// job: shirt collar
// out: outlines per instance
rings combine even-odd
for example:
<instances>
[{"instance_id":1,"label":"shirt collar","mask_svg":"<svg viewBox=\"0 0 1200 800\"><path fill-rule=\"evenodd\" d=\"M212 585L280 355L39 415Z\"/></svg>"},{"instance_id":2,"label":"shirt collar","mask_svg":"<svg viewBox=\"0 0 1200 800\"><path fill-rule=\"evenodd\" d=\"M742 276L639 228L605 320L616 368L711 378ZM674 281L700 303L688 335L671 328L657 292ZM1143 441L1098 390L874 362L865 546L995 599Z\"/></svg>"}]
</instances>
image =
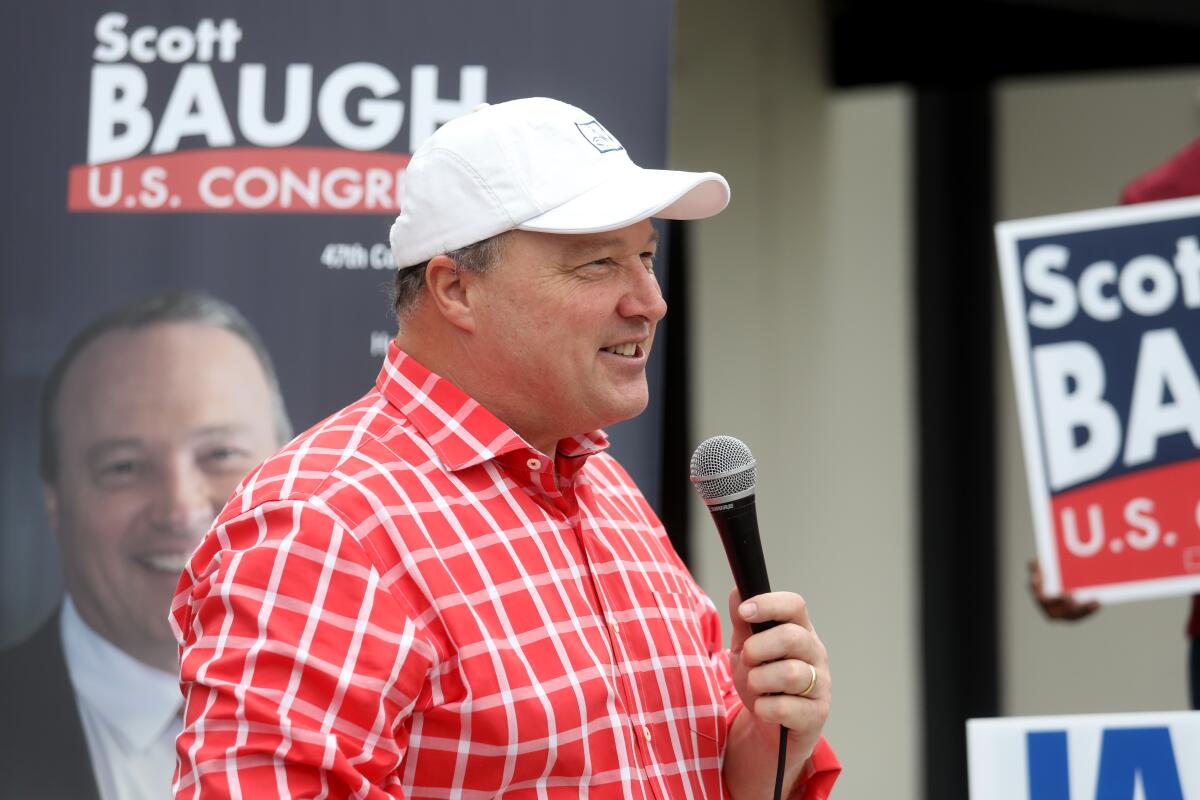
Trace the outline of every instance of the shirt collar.
<instances>
[{"instance_id":1,"label":"shirt collar","mask_svg":"<svg viewBox=\"0 0 1200 800\"><path fill-rule=\"evenodd\" d=\"M110 728L139 750L149 747L175 719L183 704L178 676L147 665L129 655L89 627L79 614L71 599L68 595L64 602L60 624L65 659L72 684L77 694L106 721Z\"/></svg>"},{"instance_id":2,"label":"shirt collar","mask_svg":"<svg viewBox=\"0 0 1200 800\"><path fill-rule=\"evenodd\" d=\"M432 372L392 342L376 383L381 394L406 417L434 449L442 463L451 471L460 470L518 450L534 450L524 439L453 383ZM561 440L557 448L559 457L575 458L588 456L608 447L608 437L601 429Z\"/></svg>"}]
</instances>

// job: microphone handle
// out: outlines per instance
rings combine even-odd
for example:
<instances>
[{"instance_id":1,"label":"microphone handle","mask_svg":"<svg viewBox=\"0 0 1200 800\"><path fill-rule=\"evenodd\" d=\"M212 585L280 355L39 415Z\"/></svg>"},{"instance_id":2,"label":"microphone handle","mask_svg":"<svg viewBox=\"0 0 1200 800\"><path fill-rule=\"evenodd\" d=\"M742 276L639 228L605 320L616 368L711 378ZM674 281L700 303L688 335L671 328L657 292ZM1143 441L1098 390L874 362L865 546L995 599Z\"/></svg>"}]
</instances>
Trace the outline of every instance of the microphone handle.
<instances>
[{"instance_id":1,"label":"microphone handle","mask_svg":"<svg viewBox=\"0 0 1200 800\"><path fill-rule=\"evenodd\" d=\"M743 600L771 590L760 539L755 508L755 495L724 503L713 504L709 509L722 541L738 591ZM781 725L779 732L777 764L773 795L774 800L781 800L787 757L788 729ZM751 630L756 634L778 625L776 621L750 623Z\"/></svg>"},{"instance_id":2,"label":"microphone handle","mask_svg":"<svg viewBox=\"0 0 1200 800\"><path fill-rule=\"evenodd\" d=\"M727 556L737 589L743 600L771 591L759 534L754 494L725 503L719 503L709 507ZM751 623L752 632L757 633L775 626L777 621Z\"/></svg>"}]
</instances>

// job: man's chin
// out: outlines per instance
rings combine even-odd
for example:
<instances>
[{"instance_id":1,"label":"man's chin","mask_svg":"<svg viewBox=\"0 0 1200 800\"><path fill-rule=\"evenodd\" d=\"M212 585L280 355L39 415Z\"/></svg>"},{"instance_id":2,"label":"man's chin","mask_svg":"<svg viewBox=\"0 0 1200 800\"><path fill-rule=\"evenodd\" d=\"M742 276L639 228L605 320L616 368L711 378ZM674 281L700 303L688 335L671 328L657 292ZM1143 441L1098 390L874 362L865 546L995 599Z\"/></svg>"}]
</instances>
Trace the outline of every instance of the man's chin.
<instances>
[{"instance_id":1,"label":"man's chin","mask_svg":"<svg viewBox=\"0 0 1200 800\"><path fill-rule=\"evenodd\" d=\"M640 416L645 410L648 405L648 393L643 393L640 398L624 398L620 401L612 403L608 413L605 417L606 421L593 427L600 428L605 428Z\"/></svg>"}]
</instances>

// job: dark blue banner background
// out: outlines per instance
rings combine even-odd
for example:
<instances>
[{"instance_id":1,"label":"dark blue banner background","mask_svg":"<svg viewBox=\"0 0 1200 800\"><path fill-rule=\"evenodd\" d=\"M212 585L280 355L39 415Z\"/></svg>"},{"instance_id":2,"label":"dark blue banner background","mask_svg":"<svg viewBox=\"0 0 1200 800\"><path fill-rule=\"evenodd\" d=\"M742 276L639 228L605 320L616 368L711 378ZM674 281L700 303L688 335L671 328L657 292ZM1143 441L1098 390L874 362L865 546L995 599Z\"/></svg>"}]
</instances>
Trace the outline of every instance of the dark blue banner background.
<instances>
[{"instance_id":1,"label":"dark blue banner background","mask_svg":"<svg viewBox=\"0 0 1200 800\"><path fill-rule=\"evenodd\" d=\"M330 71L356 61L386 66L401 83L393 98L409 102L413 65L437 65L440 98L457 99L462 66L486 66L488 102L541 94L566 100L595 114L642 166L661 167L665 160L671 3L619 0L599 6L543 0L496 4L448 0L420 3L373 0L353 3L207 2L178 5L129 0L123 2L21 3L8 7L2 72L4 173L0 345L0 509L0 645L18 639L47 617L62 596L52 541L47 529L37 471L37 398L47 370L81 326L114 307L157 290L176 287L205 289L239 308L260 332L278 368L287 404L298 432L368 390L378 369L380 333L395 333L387 296L393 273L387 269L333 270L320 263L329 243L386 243L391 214L68 213L67 171L87 159L89 95L97 21L106 11L128 15L127 34L142 26L195 28L201 18L235 18L242 33L233 63L210 62L238 147L252 146L237 131L238 66L261 62L267 69L267 119L280 118L284 69L293 62L313 65L313 121L298 146L335 146L316 120L316 92ZM661 347L651 365L651 406L646 414L613 430L615 451L653 502L658 496ZM145 105L157 124L182 65L157 62L137 65L144 71L150 88ZM410 107L403 125L386 150L408 153ZM208 147L202 136L182 139L179 151ZM366 91L349 97L350 117Z\"/></svg>"}]
</instances>

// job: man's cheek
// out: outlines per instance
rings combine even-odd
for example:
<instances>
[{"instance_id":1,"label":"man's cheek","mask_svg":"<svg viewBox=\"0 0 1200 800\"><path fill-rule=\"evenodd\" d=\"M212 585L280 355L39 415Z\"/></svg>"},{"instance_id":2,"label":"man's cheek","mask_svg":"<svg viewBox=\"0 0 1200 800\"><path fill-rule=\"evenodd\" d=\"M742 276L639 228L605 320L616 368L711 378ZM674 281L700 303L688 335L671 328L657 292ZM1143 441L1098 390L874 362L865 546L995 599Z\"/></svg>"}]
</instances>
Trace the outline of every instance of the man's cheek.
<instances>
[{"instance_id":1,"label":"man's cheek","mask_svg":"<svg viewBox=\"0 0 1200 800\"><path fill-rule=\"evenodd\" d=\"M207 492L210 502L213 519L217 516L228 500L233 494L238 484L244 476L239 474L232 474L210 481Z\"/></svg>"},{"instance_id":2,"label":"man's cheek","mask_svg":"<svg viewBox=\"0 0 1200 800\"><path fill-rule=\"evenodd\" d=\"M107 492L97 492L82 507L74 506L72 516L79 531L78 539L85 539L80 544L85 546L88 540L96 547L115 546L125 539L135 534L140 521L150 513L150 500L139 493L125 491L117 493Z\"/></svg>"}]
</instances>

